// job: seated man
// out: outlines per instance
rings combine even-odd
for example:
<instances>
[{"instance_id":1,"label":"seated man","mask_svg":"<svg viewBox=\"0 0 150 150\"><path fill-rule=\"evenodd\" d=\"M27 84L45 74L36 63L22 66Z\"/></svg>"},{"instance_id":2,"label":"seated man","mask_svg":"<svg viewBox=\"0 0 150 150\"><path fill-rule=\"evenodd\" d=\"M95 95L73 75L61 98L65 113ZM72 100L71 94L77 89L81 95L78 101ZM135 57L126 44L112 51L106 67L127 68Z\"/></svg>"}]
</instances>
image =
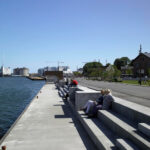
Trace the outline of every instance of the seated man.
<instances>
[{"instance_id":1,"label":"seated man","mask_svg":"<svg viewBox=\"0 0 150 150\"><path fill-rule=\"evenodd\" d=\"M76 87L78 85L78 81L77 80L73 80L72 78L70 86L75 86Z\"/></svg>"}]
</instances>

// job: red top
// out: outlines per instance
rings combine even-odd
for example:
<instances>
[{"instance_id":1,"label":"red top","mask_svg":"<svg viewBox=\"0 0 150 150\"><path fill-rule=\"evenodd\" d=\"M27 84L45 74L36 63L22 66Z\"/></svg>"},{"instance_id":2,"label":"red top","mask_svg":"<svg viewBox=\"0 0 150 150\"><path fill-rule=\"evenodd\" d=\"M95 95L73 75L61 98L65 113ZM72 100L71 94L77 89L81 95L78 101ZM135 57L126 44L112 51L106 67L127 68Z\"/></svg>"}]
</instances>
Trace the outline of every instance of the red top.
<instances>
[{"instance_id":1,"label":"red top","mask_svg":"<svg viewBox=\"0 0 150 150\"><path fill-rule=\"evenodd\" d=\"M78 81L74 80L72 81L74 85L78 85Z\"/></svg>"}]
</instances>

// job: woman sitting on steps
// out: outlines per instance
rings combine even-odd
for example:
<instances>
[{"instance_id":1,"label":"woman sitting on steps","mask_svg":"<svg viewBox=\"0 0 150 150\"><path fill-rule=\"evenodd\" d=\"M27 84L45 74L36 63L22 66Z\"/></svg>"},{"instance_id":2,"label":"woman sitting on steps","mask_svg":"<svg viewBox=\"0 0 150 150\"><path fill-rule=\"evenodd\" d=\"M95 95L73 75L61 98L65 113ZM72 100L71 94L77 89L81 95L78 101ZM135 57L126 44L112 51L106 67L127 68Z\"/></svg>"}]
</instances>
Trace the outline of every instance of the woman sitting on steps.
<instances>
[{"instance_id":1,"label":"woman sitting on steps","mask_svg":"<svg viewBox=\"0 0 150 150\"><path fill-rule=\"evenodd\" d=\"M103 110L107 110L111 109L112 102L115 100L113 98L111 92L109 89L106 89L104 90L99 91L101 92L101 94L100 98L95 101L89 100L87 102L83 108L81 110L85 111L85 114L89 116L87 117L96 117L98 110L103 109Z\"/></svg>"}]
</instances>

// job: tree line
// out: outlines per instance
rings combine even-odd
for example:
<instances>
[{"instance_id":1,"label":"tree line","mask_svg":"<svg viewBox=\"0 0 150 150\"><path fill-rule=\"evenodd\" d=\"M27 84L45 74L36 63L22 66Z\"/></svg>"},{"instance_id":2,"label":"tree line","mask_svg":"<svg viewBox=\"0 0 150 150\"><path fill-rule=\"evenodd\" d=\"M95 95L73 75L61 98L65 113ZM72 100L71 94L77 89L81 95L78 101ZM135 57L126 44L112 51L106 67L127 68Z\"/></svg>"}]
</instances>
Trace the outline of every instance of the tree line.
<instances>
[{"instance_id":1,"label":"tree line","mask_svg":"<svg viewBox=\"0 0 150 150\"><path fill-rule=\"evenodd\" d=\"M131 60L127 57L123 57L115 59L114 63L113 64L113 65L109 63L108 63L105 65L101 64L103 63L97 62L90 62L86 63L83 67L83 73L81 74L77 72L75 72L75 75L79 76L83 76L82 75L86 77L94 78L102 80L108 80L112 81L113 80L118 81L121 75L121 67L128 66L132 65L131 64ZM132 74L132 70L130 69L126 69L126 74Z\"/></svg>"}]
</instances>

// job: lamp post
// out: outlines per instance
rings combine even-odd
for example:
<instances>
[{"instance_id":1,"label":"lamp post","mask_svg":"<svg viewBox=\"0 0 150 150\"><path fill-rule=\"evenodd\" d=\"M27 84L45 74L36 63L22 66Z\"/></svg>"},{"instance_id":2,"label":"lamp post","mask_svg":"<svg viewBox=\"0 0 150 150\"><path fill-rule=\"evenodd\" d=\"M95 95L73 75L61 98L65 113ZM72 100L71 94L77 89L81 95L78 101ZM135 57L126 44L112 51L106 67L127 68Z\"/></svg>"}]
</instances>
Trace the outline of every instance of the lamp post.
<instances>
[{"instance_id":1,"label":"lamp post","mask_svg":"<svg viewBox=\"0 0 150 150\"><path fill-rule=\"evenodd\" d=\"M141 79L141 69L142 71L141 66L141 62L140 62L139 75L140 75L139 84L141 85L142 80ZM142 52L142 45L140 44L139 56ZM141 60L140 59L140 61L141 61Z\"/></svg>"}]
</instances>

